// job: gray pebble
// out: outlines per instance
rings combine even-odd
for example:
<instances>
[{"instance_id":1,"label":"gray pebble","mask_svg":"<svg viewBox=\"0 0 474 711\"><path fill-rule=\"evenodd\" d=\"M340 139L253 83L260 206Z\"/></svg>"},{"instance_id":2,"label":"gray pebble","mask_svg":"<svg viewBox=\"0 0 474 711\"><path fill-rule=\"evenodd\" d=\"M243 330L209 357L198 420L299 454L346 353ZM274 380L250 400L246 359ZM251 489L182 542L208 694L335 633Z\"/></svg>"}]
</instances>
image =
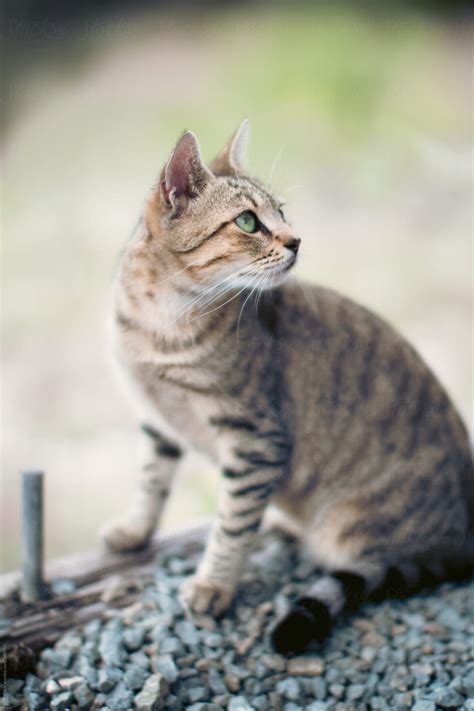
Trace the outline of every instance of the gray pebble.
<instances>
[{"instance_id":1,"label":"gray pebble","mask_svg":"<svg viewBox=\"0 0 474 711\"><path fill-rule=\"evenodd\" d=\"M175 709L182 709L182 704L178 697L173 694L168 694L163 700L158 703L158 707L161 705L162 708L171 711Z\"/></svg>"},{"instance_id":2,"label":"gray pebble","mask_svg":"<svg viewBox=\"0 0 474 711\"><path fill-rule=\"evenodd\" d=\"M70 594L74 592L76 588L76 585L73 580L64 578L54 578L51 583L53 595L61 596Z\"/></svg>"},{"instance_id":3,"label":"gray pebble","mask_svg":"<svg viewBox=\"0 0 474 711\"><path fill-rule=\"evenodd\" d=\"M42 689L42 682L35 674L28 673L25 680L25 690L31 691L39 693Z\"/></svg>"},{"instance_id":4,"label":"gray pebble","mask_svg":"<svg viewBox=\"0 0 474 711\"><path fill-rule=\"evenodd\" d=\"M83 642L81 636L77 632L73 631L67 633L55 644L55 649L65 649L70 651L72 655L73 655L79 652L83 646Z\"/></svg>"},{"instance_id":5,"label":"gray pebble","mask_svg":"<svg viewBox=\"0 0 474 711\"><path fill-rule=\"evenodd\" d=\"M50 708L53 711L65 711L70 706L72 699L72 695L70 691L66 691L56 695L51 699L50 704Z\"/></svg>"},{"instance_id":6,"label":"gray pebble","mask_svg":"<svg viewBox=\"0 0 474 711\"><path fill-rule=\"evenodd\" d=\"M175 663L172 658L170 654L160 654L152 659L152 667L154 671L162 674L169 683L173 683L177 679L179 675L179 671Z\"/></svg>"},{"instance_id":7,"label":"gray pebble","mask_svg":"<svg viewBox=\"0 0 474 711\"><path fill-rule=\"evenodd\" d=\"M424 616L420 614L411 614L407 613L402 617L405 623L410 627L421 629L426 621Z\"/></svg>"},{"instance_id":8,"label":"gray pebble","mask_svg":"<svg viewBox=\"0 0 474 711\"><path fill-rule=\"evenodd\" d=\"M327 695L327 684L326 680L322 677L316 677L311 679L311 683L312 693L318 701L324 701Z\"/></svg>"},{"instance_id":9,"label":"gray pebble","mask_svg":"<svg viewBox=\"0 0 474 711\"><path fill-rule=\"evenodd\" d=\"M123 634L123 642L126 649L130 652L136 651L142 646L144 638L144 632L143 628L137 627L131 628L125 630Z\"/></svg>"},{"instance_id":10,"label":"gray pebble","mask_svg":"<svg viewBox=\"0 0 474 711\"><path fill-rule=\"evenodd\" d=\"M190 703L194 703L200 701L206 701L209 695L209 691L202 686L194 686L188 689L186 697Z\"/></svg>"},{"instance_id":11,"label":"gray pebble","mask_svg":"<svg viewBox=\"0 0 474 711\"><path fill-rule=\"evenodd\" d=\"M41 659L49 668L53 669L62 670L68 668L72 658L72 653L70 649L59 649L45 648L41 654Z\"/></svg>"},{"instance_id":12,"label":"gray pebble","mask_svg":"<svg viewBox=\"0 0 474 711\"><path fill-rule=\"evenodd\" d=\"M214 695L225 695L227 691L227 687L220 673L214 669L210 669L208 673L208 684L211 690Z\"/></svg>"},{"instance_id":13,"label":"gray pebble","mask_svg":"<svg viewBox=\"0 0 474 711\"><path fill-rule=\"evenodd\" d=\"M411 709L413 704L413 692L407 692L400 694L395 694L392 700L393 705L398 708L403 709Z\"/></svg>"},{"instance_id":14,"label":"gray pebble","mask_svg":"<svg viewBox=\"0 0 474 711\"><path fill-rule=\"evenodd\" d=\"M440 624L453 630L457 630L462 631L465 627L465 621L462 620L458 612L454 608L450 607L445 607L439 615L438 614L437 620Z\"/></svg>"},{"instance_id":15,"label":"gray pebble","mask_svg":"<svg viewBox=\"0 0 474 711\"><path fill-rule=\"evenodd\" d=\"M175 617L181 617L183 613L182 607L178 601L172 596L168 594L158 594L158 603L160 608L163 612L167 612L171 614Z\"/></svg>"},{"instance_id":16,"label":"gray pebble","mask_svg":"<svg viewBox=\"0 0 474 711\"><path fill-rule=\"evenodd\" d=\"M177 576L194 572L195 564L192 559L180 558L172 558L168 563L167 567L171 574Z\"/></svg>"},{"instance_id":17,"label":"gray pebble","mask_svg":"<svg viewBox=\"0 0 474 711\"><path fill-rule=\"evenodd\" d=\"M327 669L325 674L326 680L330 683L336 683L340 682L343 678L340 670L334 667L330 667L332 668Z\"/></svg>"},{"instance_id":18,"label":"gray pebble","mask_svg":"<svg viewBox=\"0 0 474 711\"><path fill-rule=\"evenodd\" d=\"M367 689L374 689L377 685L379 681L379 679L378 675L370 672L366 678L365 677L364 684Z\"/></svg>"},{"instance_id":19,"label":"gray pebble","mask_svg":"<svg viewBox=\"0 0 474 711\"><path fill-rule=\"evenodd\" d=\"M437 706L438 706L442 709L454 709L458 708L462 705L464 700L462 696L454 689L446 688L440 688L434 692L434 700Z\"/></svg>"},{"instance_id":20,"label":"gray pebble","mask_svg":"<svg viewBox=\"0 0 474 711\"><path fill-rule=\"evenodd\" d=\"M192 622L188 620L183 620L176 623L175 629L176 633L181 640L188 646L196 646L199 642L199 635L198 631Z\"/></svg>"},{"instance_id":21,"label":"gray pebble","mask_svg":"<svg viewBox=\"0 0 474 711\"><path fill-rule=\"evenodd\" d=\"M253 711L250 704L244 696L233 696L229 702L227 707L227 711Z\"/></svg>"},{"instance_id":22,"label":"gray pebble","mask_svg":"<svg viewBox=\"0 0 474 711\"><path fill-rule=\"evenodd\" d=\"M91 688L95 687L97 680L97 671L88 658L81 655L78 660L77 667L80 676L82 676Z\"/></svg>"},{"instance_id":23,"label":"gray pebble","mask_svg":"<svg viewBox=\"0 0 474 711\"><path fill-rule=\"evenodd\" d=\"M305 706L305 711L325 711L329 708L327 703L322 701L315 701L315 702Z\"/></svg>"},{"instance_id":24,"label":"gray pebble","mask_svg":"<svg viewBox=\"0 0 474 711\"><path fill-rule=\"evenodd\" d=\"M462 687L466 695L471 698L474 698L474 669L465 674L462 678Z\"/></svg>"},{"instance_id":25,"label":"gray pebble","mask_svg":"<svg viewBox=\"0 0 474 711\"><path fill-rule=\"evenodd\" d=\"M351 684L347 689L347 698L352 701L361 699L364 695L366 688L363 684Z\"/></svg>"},{"instance_id":26,"label":"gray pebble","mask_svg":"<svg viewBox=\"0 0 474 711\"><path fill-rule=\"evenodd\" d=\"M12 693L6 690L3 690L2 695L0 699L1 707L3 709L14 709L19 707L21 702L17 699L16 699Z\"/></svg>"},{"instance_id":27,"label":"gray pebble","mask_svg":"<svg viewBox=\"0 0 474 711\"><path fill-rule=\"evenodd\" d=\"M164 639L160 644L160 652L164 654L165 653L171 654L176 656L184 653L184 647L181 641L177 638L168 636L168 638ZM169 635L169 632L166 633Z\"/></svg>"},{"instance_id":28,"label":"gray pebble","mask_svg":"<svg viewBox=\"0 0 474 711\"><path fill-rule=\"evenodd\" d=\"M221 694L217 695L212 698L212 703L222 709L223 708L227 708L230 699L230 695L228 693L224 694Z\"/></svg>"},{"instance_id":29,"label":"gray pebble","mask_svg":"<svg viewBox=\"0 0 474 711\"><path fill-rule=\"evenodd\" d=\"M41 694L37 692L25 692L25 698L27 702L29 711L39 711L48 707L45 701L46 697Z\"/></svg>"},{"instance_id":30,"label":"gray pebble","mask_svg":"<svg viewBox=\"0 0 474 711\"><path fill-rule=\"evenodd\" d=\"M211 647L218 648L222 648L224 641L220 634L209 632L211 633L206 633L202 636L202 640L205 645Z\"/></svg>"},{"instance_id":31,"label":"gray pebble","mask_svg":"<svg viewBox=\"0 0 474 711\"><path fill-rule=\"evenodd\" d=\"M283 674L277 675L274 674L263 679L261 683L261 692L264 693L270 692L275 690L276 683L283 679Z\"/></svg>"},{"instance_id":32,"label":"gray pebble","mask_svg":"<svg viewBox=\"0 0 474 711\"><path fill-rule=\"evenodd\" d=\"M18 679L10 678L6 680L6 688L9 693L13 695L13 696L19 692L24 685L24 681L21 679Z\"/></svg>"},{"instance_id":33,"label":"gray pebble","mask_svg":"<svg viewBox=\"0 0 474 711\"><path fill-rule=\"evenodd\" d=\"M141 689L144 684L147 677L149 676L147 671L141 667L137 665L131 664L127 666L124 677L125 684L132 690L137 690Z\"/></svg>"},{"instance_id":34,"label":"gray pebble","mask_svg":"<svg viewBox=\"0 0 474 711\"><path fill-rule=\"evenodd\" d=\"M135 698L135 706L137 711L155 711L161 707L161 701L167 696L169 686L167 681L160 673L149 676L142 690Z\"/></svg>"},{"instance_id":35,"label":"gray pebble","mask_svg":"<svg viewBox=\"0 0 474 711\"><path fill-rule=\"evenodd\" d=\"M149 669L150 665L150 659L143 651L139 650L131 654L129 658L132 663L137 665L147 670Z\"/></svg>"},{"instance_id":36,"label":"gray pebble","mask_svg":"<svg viewBox=\"0 0 474 711\"><path fill-rule=\"evenodd\" d=\"M108 711L106 695L100 693L95 696L94 701L94 705L91 707L95 709L96 708L101 710L99 711Z\"/></svg>"},{"instance_id":37,"label":"gray pebble","mask_svg":"<svg viewBox=\"0 0 474 711\"><path fill-rule=\"evenodd\" d=\"M102 692L108 692L119 682L122 677L122 671L116 667L107 666L100 669L98 673L98 683L97 681L98 689Z\"/></svg>"},{"instance_id":38,"label":"gray pebble","mask_svg":"<svg viewBox=\"0 0 474 711\"><path fill-rule=\"evenodd\" d=\"M433 701L427 700L419 700L413 705L412 710L413 711L435 711L435 705Z\"/></svg>"},{"instance_id":39,"label":"gray pebble","mask_svg":"<svg viewBox=\"0 0 474 711\"><path fill-rule=\"evenodd\" d=\"M261 682L251 676L250 678L246 679L244 683L244 690L246 694L250 696L257 695L261 692Z\"/></svg>"},{"instance_id":40,"label":"gray pebble","mask_svg":"<svg viewBox=\"0 0 474 711\"><path fill-rule=\"evenodd\" d=\"M85 682L83 682L75 687L72 692L75 700L81 709L90 709L94 700L94 694Z\"/></svg>"},{"instance_id":41,"label":"gray pebble","mask_svg":"<svg viewBox=\"0 0 474 711\"><path fill-rule=\"evenodd\" d=\"M123 681L119 681L111 693L107 697L107 706L113 711L129 711L133 706L133 701L134 697L133 692L126 687Z\"/></svg>"},{"instance_id":42,"label":"gray pebble","mask_svg":"<svg viewBox=\"0 0 474 711\"><path fill-rule=\"evenodd\" d=\"M266 667L271 670L279 672L284 671L286 667L286 661L281 655L271 654L264 654L261 658L261 663Z\"/></svg>"},{"instance_id":43,"label":"gray pebble","mask_svg":"<svg viewBox=\"0 0 474 711\"><path fill-rule=\"evenodd\" d=\"M329 687L329 691L331 695L332 696L338 699L341 698L344 694L344 688L345 687L340 684L331 684Z\"/></svg>"},{"instance_id":44,"label":"gray pebble","mask_svg":"<svg viewBox=\"0 0 474 711\"><path fill-rule=\"evenodd\" d=\"M292 700L296 700L300 698L300 686L295 678L288 678L282 680L278 682L276 688L277 692L287 699Z\"/></svg>"},{"instance_id":45,"label":"gray pebble","mask_svg":"<svg viewBox=\"0 0 474 711\"><path fill-rule=\"evenodd\" d=\"M80 651L80 655L87 658L93 666L100 656L98 646L98 640L88 640L81 646Z\"/></svg>"},{"instance_id":46,"label":"gray pebble","mask_svg":"<svg viewBox=\"0 0 474 711\"><path fill-rule=\"evenodd\" d=\"M125 656L122 644L121 628L121 624L115 624L103 630L100 637L99 650L101 657L105 664L112 666L121 666Z\"/></svg>"},{"instance_id":47,"label":"gray pebble","mask_svg":"<svg viewBox=\"0 0 474 711\"><path fill-rule=\"evenodd\" d=\"M260 695L251 699L251 706L254 708L258 711L267 711L269 708L268 703L268 699L266 695Z\"/></svg>"},{"instance_id":48,"label":"gray pebble","mask_svg":"<svg viewBox=\"0 0 474 711\"><path fill-rule=\"evenodd\" d=\"M388 711L389 707L386 700L379 696L372 696L370 700L370 708L376 711Z\"/></svg>"},{"instance_id":49,"label":"gray pebble","mask_svg":"<svg viewBox=\"0 0 474 711\"><path fill-rule=\"evenodd\" d=\"M260 661L256 661L255 663L255 667L253 671L254 676L258 678L258 679L262 679L266 677L268 675L269 671L267 667ZM257 655L258 653L259 652L254 653Z\"/></svg>"},{"instance_id":50,"label":"gray pebble","mask_svg":"<svg viewBox=\"0 0 474 711\"><path fill-rule=\"evenodd\" d=\"M98 638L102 624L98 618L87 623L83 628L84 636L89 639L94 639Z\"/></svg>"}]
</instances>

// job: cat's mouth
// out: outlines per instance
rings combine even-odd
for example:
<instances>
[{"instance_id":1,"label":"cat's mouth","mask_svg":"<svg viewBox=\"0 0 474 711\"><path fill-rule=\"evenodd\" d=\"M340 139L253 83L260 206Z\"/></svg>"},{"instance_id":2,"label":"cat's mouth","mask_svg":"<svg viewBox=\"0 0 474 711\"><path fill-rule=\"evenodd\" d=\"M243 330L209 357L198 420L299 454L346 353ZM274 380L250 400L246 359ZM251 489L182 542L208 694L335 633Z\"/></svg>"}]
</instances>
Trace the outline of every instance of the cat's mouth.
<instances>
[{"instance_id":1,"label":"cat's mouth","mask_svg":"<svg viewBox=\"0 0 474 711\"><path fill-rule=\"evenodd\" d=\"M266 269L266 273L271 277L271 285L275 286L283 282L291 269L294 265L296 261L296 256L286 259L285 259L283 263L279 262L276 264L272 265Z\"/></svg>"},{"instance_id":2,"label":"cat's mouth","mask_svg":"<svg viewBox=\"0 0 474 711\"><path fill-rule=\"evenodd\" d=\"M276 275L285 273L289 271L293 267L296 262L296 256L295 256L285 260L284 264L278 264L272 269L272 273Z\"/></svg>"}]
</instances>

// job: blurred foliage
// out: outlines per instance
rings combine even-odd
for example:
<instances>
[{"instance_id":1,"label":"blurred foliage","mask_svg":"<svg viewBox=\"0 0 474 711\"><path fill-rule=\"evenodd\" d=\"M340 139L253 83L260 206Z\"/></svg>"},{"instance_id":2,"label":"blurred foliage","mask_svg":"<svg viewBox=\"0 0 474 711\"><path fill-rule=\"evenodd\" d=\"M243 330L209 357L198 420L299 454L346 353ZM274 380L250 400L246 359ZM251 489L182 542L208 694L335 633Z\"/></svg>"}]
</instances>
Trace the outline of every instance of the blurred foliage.
<instances>
[{"instance_id":1,"label":"blurred foliage","mask_svg":"<svg viewBox=\"0 0 474 711\"><path fill-rule=\"evenodd\" d=\"M107 12L142 11L150 8L161 11L175 11L196 8L227 9L244 8L249 10L257 6L265 9L286 6L301 8L306 11L316 5L319 9L330 7L340 10L346 7L387 14L404 10L419 10L450 14L462 11L466 12L470 5L464 0L320 0L316 3L312 0L242 0L102 0L84 0L80 3L67 3L57 0L14 0L6 3L6 16L27 19L55 18L72 19Z\"/></svg>"}]
</instances>

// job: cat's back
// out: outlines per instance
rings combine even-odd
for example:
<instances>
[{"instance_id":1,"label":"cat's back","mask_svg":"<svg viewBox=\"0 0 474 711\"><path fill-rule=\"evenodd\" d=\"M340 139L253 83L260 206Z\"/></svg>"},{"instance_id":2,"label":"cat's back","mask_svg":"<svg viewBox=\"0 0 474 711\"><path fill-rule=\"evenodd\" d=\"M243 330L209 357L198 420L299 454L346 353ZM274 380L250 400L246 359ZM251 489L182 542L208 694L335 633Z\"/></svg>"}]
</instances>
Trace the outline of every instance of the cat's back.
<instances>
[{"instance_id":1,"label":"cat's back","mask_svg":"<svg viewBox=\"0 0 474 711\"><path fill-rule=\"evenodd\" d=\"M430 369L413 347L388 323L368 309L332 290L294 280L283 285L274 296L276 329L287 366L286 383L290 402L297 403L296 419L306 421L306 429L323 431L329 436L343 436L351 431L372 432L374 441L379 443L381 453L399 452L404 457L410 457L421 447L435 444L453 448L464 458L469 456L469 444L466 428L446 392Z\"/></svg>"}]
</instances>

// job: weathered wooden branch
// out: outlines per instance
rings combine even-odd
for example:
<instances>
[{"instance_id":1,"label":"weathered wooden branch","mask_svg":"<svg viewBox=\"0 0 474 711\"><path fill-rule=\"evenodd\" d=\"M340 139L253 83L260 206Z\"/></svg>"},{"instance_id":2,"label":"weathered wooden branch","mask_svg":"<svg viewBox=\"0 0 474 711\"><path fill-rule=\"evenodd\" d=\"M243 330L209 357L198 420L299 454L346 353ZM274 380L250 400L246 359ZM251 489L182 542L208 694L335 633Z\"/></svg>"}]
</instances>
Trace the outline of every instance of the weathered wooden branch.
<instances>
[{"instance_id":1,"label":"weathered wooden branch","mask_svg":"<svg viewBox=\"0 0 474 711\"><path fill-rule=\"evenodd\" d=\"M110 608L131 604L139 594L144 584L152 578L154 567L153 560L157 554L178 549L186 554L197 552L203 547L209 524L204 525L176 534L156 536L146 549L126 554L115 554L104 551L97 551L73 555L50 563L46 570L46 580L57 578L72 580L76 589L72 593L30 603L23 602L18 593L21 576L19 572L0 577L0 601L6 612L6 624L0 627L1 643L7 654L7 663L11 674L22 659L55 642L63 632L96 617L102 617Z\"/></svg>"}]
</instances>

